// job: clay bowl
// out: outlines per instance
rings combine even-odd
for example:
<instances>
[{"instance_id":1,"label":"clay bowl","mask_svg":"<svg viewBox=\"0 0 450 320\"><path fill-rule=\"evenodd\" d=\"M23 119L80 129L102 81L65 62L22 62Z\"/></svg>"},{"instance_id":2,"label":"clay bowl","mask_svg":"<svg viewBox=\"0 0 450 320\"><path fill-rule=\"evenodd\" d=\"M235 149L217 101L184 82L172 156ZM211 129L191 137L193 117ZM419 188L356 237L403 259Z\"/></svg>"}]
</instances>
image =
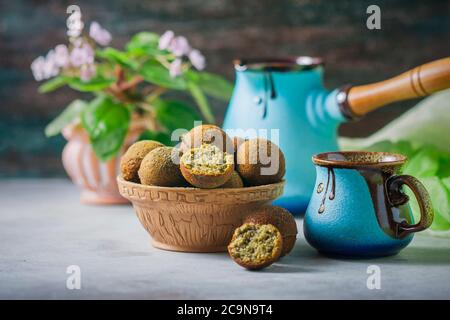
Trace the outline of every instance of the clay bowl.
<instances>
[{"instance_id":1,"label":"clay bowl","mask_svg":"<svg viewBox=\"0 0 450 320\"><path fill-rule=\"evenodd\" d=\"M117 178L120 194L132 202L141 223L153 239L152 243L154 247L167 250L187 252L221 252L225 251L235 229L242 224L243 219L255 209L276 199L283 193L284 181L274 184L243 188L211 189L148 186L126 181L120 177Z\"/></svg>"}]
</instances>

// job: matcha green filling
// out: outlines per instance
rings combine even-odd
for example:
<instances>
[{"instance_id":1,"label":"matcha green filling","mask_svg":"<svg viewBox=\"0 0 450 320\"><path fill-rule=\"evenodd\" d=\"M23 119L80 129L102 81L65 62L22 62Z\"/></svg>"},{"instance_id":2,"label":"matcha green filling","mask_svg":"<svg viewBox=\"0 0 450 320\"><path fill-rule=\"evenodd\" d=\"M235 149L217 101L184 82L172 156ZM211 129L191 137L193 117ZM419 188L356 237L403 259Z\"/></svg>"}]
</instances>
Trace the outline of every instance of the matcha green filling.
<instances>
[{"instance_id":1,"label":"matcha green filling","mask_svg":"<svg viewBox=\"0 0 450 320\"><path fill-rule=\"evenodd\" d=\"M187 169L188 168L193 174L203 174L212 175L221 174L225 172L233 162L233 156L226 153L222 151L214 145L208 144L204 144L200 147L191 149L188 153L184 154L181 160Z\"/></svg>"},{"instance_id":2,"label":"matcha green filling","mask_svg":"<svg viewBox=\"0 0 450 320\"><path fill-rule=\"evenodd\" d=\"M277 237L279 234L273 226L269 225L264 225L246 224L237 230L238 234L230 246L230 252L232 256L239 259L245 263L259 262L273 258L276 242L277 244Z\"/></svg>"}]
</instances>

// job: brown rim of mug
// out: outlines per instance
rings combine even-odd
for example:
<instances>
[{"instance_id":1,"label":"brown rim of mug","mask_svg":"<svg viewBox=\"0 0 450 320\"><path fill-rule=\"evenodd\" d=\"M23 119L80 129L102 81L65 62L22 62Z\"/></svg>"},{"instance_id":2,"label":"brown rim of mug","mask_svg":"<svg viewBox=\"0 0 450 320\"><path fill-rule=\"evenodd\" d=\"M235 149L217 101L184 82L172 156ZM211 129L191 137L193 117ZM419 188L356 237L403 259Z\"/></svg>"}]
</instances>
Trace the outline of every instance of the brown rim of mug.
<instances>
[{"instance_id":1,"label":"brown rim of mug","mask_svg":"<svg viewBox=\"0 0 450 320\"><path fill-rule=\"evenodd\" d=\"M337 151L335 152L327 152L313 155L312 160L315 165L327 167L349 168L372 167L377 167L396 166L403 165L407 161L407 157L403 155L389 152L381 152L359 151ZM329 156L334 154L343 156L352 155L358 157L358 155L362 156L367 155L371 155L375 158L380 157L371 161L357 161L342 159L329 159ZM388 157L393 159L385 159Z\"/></svg>"},{"instance_id":2,"label":"brown rim of mug","mask_svg":"<svg viewBox=\"0 0 450 320\"><path fill-rule=\"evenodd\" d=\"M324 65L323 59L318 57L304 56L291 56L293 57L274 58L276 57L269 58L242 58L233 60L234 66L237 71L282 71L309 70Z\"/></svg>"}]
</instances>

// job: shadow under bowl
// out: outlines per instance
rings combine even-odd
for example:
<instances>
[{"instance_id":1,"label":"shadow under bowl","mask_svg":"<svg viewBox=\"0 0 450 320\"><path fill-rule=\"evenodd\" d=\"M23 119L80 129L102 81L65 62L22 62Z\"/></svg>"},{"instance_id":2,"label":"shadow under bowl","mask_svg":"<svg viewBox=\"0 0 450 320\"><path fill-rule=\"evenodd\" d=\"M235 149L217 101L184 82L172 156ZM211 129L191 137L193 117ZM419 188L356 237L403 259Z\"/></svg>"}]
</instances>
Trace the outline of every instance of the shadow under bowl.
<instances>
[{"instance_id":1,"label":"shadow under bowl","mask_svg":"<svg viewBox=\"0 0 450 320\"><path fill-rule=\"evenodd\" d=\"M143 185L127 181L125 181L120 175L117 179L120 195L131 201L141 223L153 239L153 246L160 249L185 252L225 252L235 229L241 225L246 216L258 208L272 201L282 195L284 188L284 181L267 185L239 188L227 188L207 189L176 187L164 187Z\"/></svg>"}]
</instances>

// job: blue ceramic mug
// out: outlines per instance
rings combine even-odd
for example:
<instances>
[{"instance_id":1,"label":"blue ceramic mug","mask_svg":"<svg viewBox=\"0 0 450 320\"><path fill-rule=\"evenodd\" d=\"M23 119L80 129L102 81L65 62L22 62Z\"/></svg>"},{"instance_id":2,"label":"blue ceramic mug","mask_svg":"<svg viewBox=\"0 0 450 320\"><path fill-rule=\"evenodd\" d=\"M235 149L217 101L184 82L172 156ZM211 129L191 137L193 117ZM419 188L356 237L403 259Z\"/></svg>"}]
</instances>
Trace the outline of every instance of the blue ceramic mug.
<instances>
[{"instance_id":1,"label":"blue ceramic mug","mask_svg":"<svg viewBox=\"0 0 450 320\"><path fill-rule=\"evenodd\" d=\"M349 152L331 152L318 154L313 157L313 161L316 166L316 184L304 220L304 231L305 237L309 243L320 252L327 254L364 257L393 255L397 253L411 242L414 233L426 229L431 225L433 218L433 212L429 195L423 185L414 177L407 175L397 175L401 167L406 161L406 157L397 154L378 152L367 152L351 151ZM419 222L415 224L408 202L409 198L402 191L402 185L408 186L413 192L419 204L421 217Z\"/></svg>"}]
</instances>

